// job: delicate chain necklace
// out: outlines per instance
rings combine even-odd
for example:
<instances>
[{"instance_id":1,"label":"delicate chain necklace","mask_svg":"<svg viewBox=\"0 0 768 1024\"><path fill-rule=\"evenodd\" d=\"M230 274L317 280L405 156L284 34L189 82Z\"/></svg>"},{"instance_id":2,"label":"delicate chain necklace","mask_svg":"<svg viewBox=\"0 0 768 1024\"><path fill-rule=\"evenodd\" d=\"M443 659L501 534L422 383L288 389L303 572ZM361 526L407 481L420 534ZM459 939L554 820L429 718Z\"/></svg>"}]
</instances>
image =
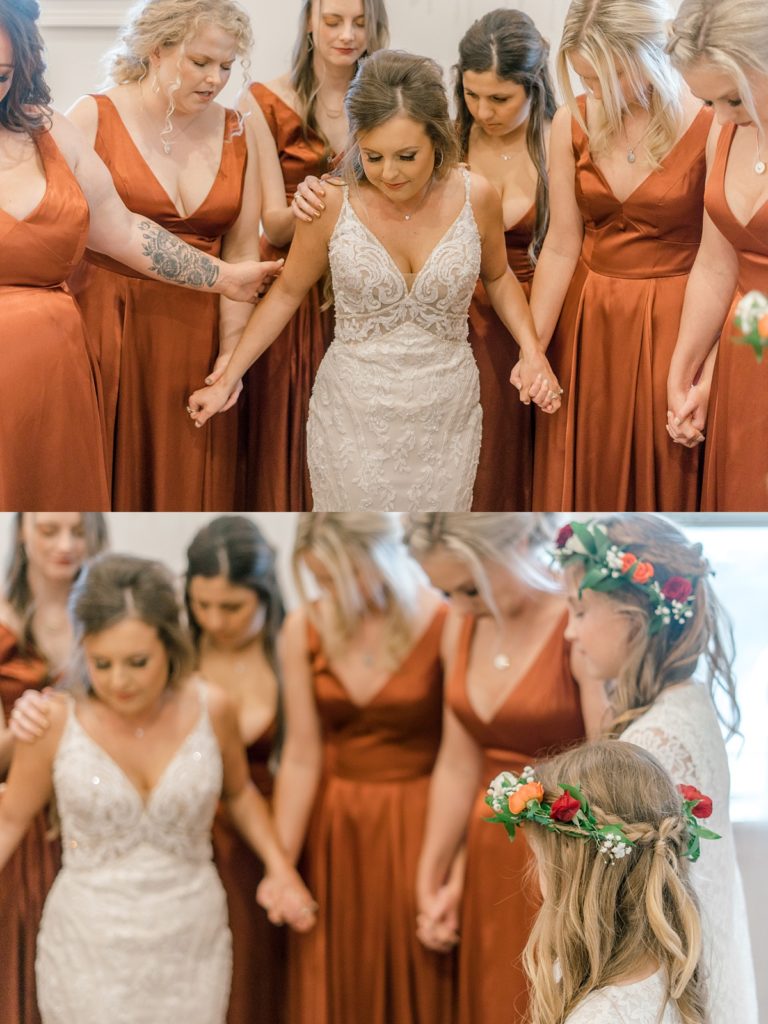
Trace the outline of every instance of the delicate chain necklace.
<instances>
[{"instance_id":1,"label":"delicate chain necklace","mask_svg":"<svg viewBox=\"0 0 768 1024\"><path fill-rule=\"evenodd\" d=\"M634 144L628 145L627 154L627 162L631 164L635 163L637 159L636 151L646 137L650 129L651 125L650 121L643 132ZM627 143L630 143L626 129L626 125L623 125L624 133Z\"/></svg>"},{"instance_id":2,"label":"delicate chain necklace","mask_svg":"<svg viewBox=\"0 0 768 1024\"><path fill-rule=\"evenodd\" d=\"M423 196L415 208L408 213L403 214L404 221L410 221L415 214L422 208L431 190L434 180L432 176ZM370 223L371 219L367 205L363 196L362 190L358 190L358 194L365 211L366 218ZM393 207L397 205L390 200L388 200Z\"/></svg>"},{"instance_id":3,"label":"delicate chain necklace","mask_svg":"<svg viewBox=\"0 0 768 1024\"><path fill-rule=\"evenodd\" d=\"M341 107L337 110L332 110L318 94L316 99L329 118L334 119L340 119L344 114L344 110L343 101Z\"/></svg>"},{"instance_id":4,"label":"delicate chain necklace","mask_svg":"<svg viewBox=\"0 0 768 1024\"><path fill-rule=\"evenodd\" d=\"M184 127L173 126L171 122L171 114L166 115L166 125L170 127L176 138L164 138L162 132L160 132L160 140L164 154L169 156L172 151L172 147L179 138L186 133L194 118ZM146 121L152 128L154 133L157 129L156 124L150 116L145 106L143 97L142 82L139 83L140 103L141 111Z\"/></svg>"},{"instance_id":5,"label":"delicate chain necklace","mask_svg":"<svg viewBox=\"0 0 768 1024\"><path fill-rule=\"evenodd\" d=\"M760 153L760 142L759 129L756 124L755 128L756 130L756 161L754 165L754 172L759 175L763 175L766 171L766 162L762 160Z\"/></svg>"}]
</instances>

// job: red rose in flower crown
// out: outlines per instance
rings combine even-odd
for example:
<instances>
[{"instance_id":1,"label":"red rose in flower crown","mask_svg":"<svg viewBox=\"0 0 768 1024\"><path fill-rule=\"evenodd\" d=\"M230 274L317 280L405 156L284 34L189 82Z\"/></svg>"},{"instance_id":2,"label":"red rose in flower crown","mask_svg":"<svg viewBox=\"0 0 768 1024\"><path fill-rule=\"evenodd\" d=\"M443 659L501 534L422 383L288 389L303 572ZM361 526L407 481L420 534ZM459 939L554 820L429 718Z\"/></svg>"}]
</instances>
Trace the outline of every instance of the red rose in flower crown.
<instances>
[{"instance_id":1,"label":"red rose in flower crown","mask_svg":"<svg viewBox=\"0 0 768 1024\"><path fill-rule=\"evenodd\" d=\"M664 584L661 589L663 596L668 600L683 603L689 598L693 590L693 586L690 580L680 576L671 576Z\"/></svg>"},{"instance_id":2,"label":"red rose in flower crown","mask_svg":"<svg viewBox=\"0 0 768 1024\"><path fill-rule=\"evenodd\" d=\"M559 531L556 538L556 547L559 549L563 548L570 538L574 535L574 531L571 525L564 525Z\"/></svg>"},{"instance_id":3,"label":"red rose in flower crown","mask_svg":"<svg viewBox=\"0 0 768 1024\"><path fill-rule=\"evenodd\" d=\"M621 571L625 573L638 561L637 556L630 552L624 552L621 557Z\"/></svg>"},{"instance_id":4,"label":"red rose in flower crown","mask_svg":"<svg viewBox=\"0 0 768 1024\"><path fill-rule=\"evenodd\" d=\"M554 820L564 822L571 822L581 808L580 800L575 799L569 792L565 792L551 804L550 817Z\"/></svg>"},{"instance_id":5,"label":"red rose in flower crown","mask_svg":"<svg viewBox=\"0 0 768 1024\"><path fill-rule=\"evenodd\" d=\"M636 567L632 578L634 582L640 584L648 582L654 575L654 566L649 562L639 562Z\"/></svg>"},{"instance_id":6,"label":"red rose in flower crown","mask_svg":"<svg viewBox=\"0 0 768 1024\"><path fill-rule=\"evenodd\" d=\"M691 809L691 813L698 818L707 818L711 816L713 807L711 798L702 793L695 787L687 785L679 785L678 788L686 801L697 801Z\"/></svg>"}]
</instances>

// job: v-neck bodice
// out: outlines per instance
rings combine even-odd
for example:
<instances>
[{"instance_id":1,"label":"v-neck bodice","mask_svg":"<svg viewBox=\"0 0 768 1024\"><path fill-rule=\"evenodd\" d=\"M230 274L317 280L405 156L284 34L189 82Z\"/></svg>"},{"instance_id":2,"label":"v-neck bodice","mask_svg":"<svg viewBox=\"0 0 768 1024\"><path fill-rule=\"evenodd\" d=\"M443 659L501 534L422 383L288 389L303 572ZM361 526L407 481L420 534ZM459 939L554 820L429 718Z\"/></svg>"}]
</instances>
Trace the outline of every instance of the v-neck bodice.
<instances>
[{"instance_id":1,"label":"v-neck bodice","mask_svg":"<svg viewBox=\"0 0 768 1024\"><path fill-rule=\"evenodd\" d=\"M420 776L430 772L437 752L441 731L442 675L439 646L447 609L441 607L398 665L365 704L356 704L331 665L315 628L309 625L309 638L314 692L322 729L326 771L332 775L371 781L388 782Z\"/></svg>"},{"instance_id":2,"label":"v-neck bodice","mask_svg":"<svg viewBox=\"0 0 768 1024\"><path fill-rule=\"evenodd\" d=\"M73 867L92 868L124 856L145 843L189 861L205 861L211 858L210 830L222 786L223 769L220 750L209 719L204 686L200 684L201 709L195 725L179 746L145 800L121 767L85 730L78 720L73 701L54 762L54 785L62 826L64 864Z\"/></svg>"},{"instance_id":3,"label":"v-neck bodice","mask_svg":"<svg viewBox=\"0 0 768 1024\"><path fill-rule=\"evenodd\" d=\"M224 135L220 164L215 178L206 196L194 211L182 215L138 149L112 100L105 95L97 94L93 96L98 108L98 126L94 149L107 166L122 201L133 212L150 218L172 233L209 255L219 256L223 237L236 221L241 207L243 183L247 161L245 133L238 133L238 117L234 110L225 111ZM89 260L93 263L129 276L138 276L135 272L100 254L89 252Z\"/></svg>"},{"instance_id":4,"label":"v-neck bodice","mask_svg":"<svg viewBox=\"0 0 768 1024\"><path fill-rule=\"evenodd\" d=\"M650 172L622 202L618 199L591 154L588 137L574 118L572 122L572 144L576 167L575 185L577 202L583 218L585 229L581 258L592 271L612 277L640 278L677 276L690 271L701 240L703 199L706 175L706 144L711 122L711 112L703 109L664 158L659 170ZM586 111L585 96L578 100L583 117Z\"/></svg>"}]
</instances>

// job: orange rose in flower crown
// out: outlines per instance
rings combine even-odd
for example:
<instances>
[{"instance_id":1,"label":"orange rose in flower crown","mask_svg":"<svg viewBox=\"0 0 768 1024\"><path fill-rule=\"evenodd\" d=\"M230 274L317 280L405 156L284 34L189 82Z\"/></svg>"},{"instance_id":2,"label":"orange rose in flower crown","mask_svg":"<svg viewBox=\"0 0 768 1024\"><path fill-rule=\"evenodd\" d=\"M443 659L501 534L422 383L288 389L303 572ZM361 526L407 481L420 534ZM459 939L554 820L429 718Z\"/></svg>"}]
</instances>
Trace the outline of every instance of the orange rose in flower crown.
<instances>
[{"instance_id":1,"label":"orange rose in flower crown","mask_svg":"<svg viewBox=\"0 0 768 1024\"><path fill-rule=\"evenodd\" d=\"M526 783L510 796L508 803L509 811L513 814L518 814L522 812L525 807L530 801L535 800L541 801L544 795L544 790L539 782L534 781Z\"/></svg>"}]
</instances>

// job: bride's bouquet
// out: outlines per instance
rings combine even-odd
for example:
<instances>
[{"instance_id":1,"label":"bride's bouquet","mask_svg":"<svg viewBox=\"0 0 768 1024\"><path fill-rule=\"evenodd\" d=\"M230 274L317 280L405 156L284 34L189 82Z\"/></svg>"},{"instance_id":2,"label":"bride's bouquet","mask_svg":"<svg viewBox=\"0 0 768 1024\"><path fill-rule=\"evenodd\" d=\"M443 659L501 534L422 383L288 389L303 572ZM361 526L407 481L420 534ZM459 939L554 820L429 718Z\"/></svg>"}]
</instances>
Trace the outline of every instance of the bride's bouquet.
<instances>
[{"instance_id":1,"label":"bride's bouquet","mask_svg":"<svg viewBox=\"0 0 768 1024\"><path fill-rule=\"evenodd\" d=\"M768 297L760 291L750 291L742 299L737 306L735 313L735 325L741 333L733 339L738 342L750 345L755 351L758 361L761 361L764 350L768 347Z\"/></svg>"}]
</instances>

